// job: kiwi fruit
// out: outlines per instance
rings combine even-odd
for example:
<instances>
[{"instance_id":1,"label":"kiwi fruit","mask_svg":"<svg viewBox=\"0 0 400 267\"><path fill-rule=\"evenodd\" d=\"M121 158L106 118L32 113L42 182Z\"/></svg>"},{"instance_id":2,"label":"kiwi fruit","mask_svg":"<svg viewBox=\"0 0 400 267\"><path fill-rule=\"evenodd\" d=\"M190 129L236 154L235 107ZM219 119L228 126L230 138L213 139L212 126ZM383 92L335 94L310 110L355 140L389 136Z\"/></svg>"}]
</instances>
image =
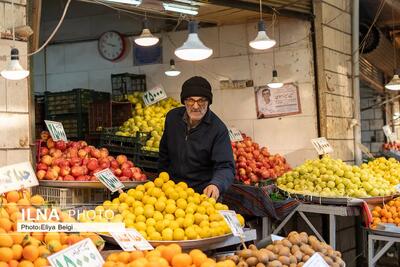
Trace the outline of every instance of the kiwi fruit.
<instances>
[{"instance_id":1,"label":"kiwi fruit","mask_svg":"<svg viewBox=\"0 0 400 267\"><path fill-rule=\"evenodd\" d=\"M284 256L288 257L290 254L290 249L287 247L282 247L278 252L278 253L280 256Z\"/></svg>"},{"instance_id":2,"label":"kiwi fruit","mask_svg":"<svg viewBox=\"0 0 400 267\"><path fill-rule=\"evenodd\" d=\"M299 249L298 251L297 251L294 253L293 254L294 258L295 256L297 260L297 262L300 262L302 259L304 255L303 254Z\"/></svg>"},{"instance_id":3,"label":"kiwi fruit","mask_svg":"<svg viewBox=\"0 0 400 267\"><path fill-rule=\"evenodd\" d=\"M310 256L311 256L316 252L308 245L302 245L300 248L301 251L306 254Z\"/></svg>"},{"instance_id":4,"label":"kiwi fruit","mask_svg":"<svg viewBox=\"0 0 400 267\"><path fill-rule=\"evenodd\" d=\"M259 263L255 266L258 267L266 267L266 265L262 263Z\"/></svg>"},{"instance_id":5,"label":"kiwi fruit","mask_svg":"<svg viewBox=\"0 0 400 267\"><path fill-rule=\"evenodd\" d=\"M231 260L236 264L238 264L239 260L239 256L235 255L230 255L232 256L228 256L227 259Z\"/></svg>"},{"instance_id":6,"label":"kiwi fruit","mask_svg":"<svg viewBox=\"0 0 400 267\"><path fill-rule=\"evenodd\" d=\"M308 255L304 255L302 259L303 262L305 262L311 257Z\"/></svg>"},{"instance_id":7,"label":"kiwi fruit","mask_svg":"<svg viewBox=\"0 0 400 267\"><path fill-rule=\"evenodd\" d=\"M290 258L286 256L279 256L278 261L279 261L283 264L285 265L289 265L291 262L290 263Z\"/></svg>"},{"instance_id":8,"label":"kiwi fruit","mask_svg":"<svg viewBox=\"0 0 400 267\"><path fill-rule=\"evenodd\" d=\"M248 265L245 261L241 260L236 266L237 267L248 267Z\"/></svg>"},{"instance_id":9,"label":"kiwi fruit","mask_svg":"<svg viewBox=\"0 0 400 267\"><path fill-rule=\"evenodd\" d=\"M296 233L296 234L291 235L288 237L288 241L292 243L291 244L295 245L299 245L301 242L300 236Z\"/></svg>"},{"instance_id":10,"label":"kiwi fruit","mask_svg":"<svg viewBox=\"0 0 400 267\"><path fill-rule=\"evenodd\" d=\"M268 263L267 267L282 267L282 263L280 261L276 260L273 261Z\"/></svg>"},{"instance_id":11,"label":"kiwi fruit","mask_svg":"<svg viewBox=\"0 0 400 267\"><path fill-rule=\"evenodd\" d=\"M258 262L258 259L255 257L250 257L246 259L246 264L247 262L248 266L256 266Z\"/></svg>"},{"instance_id":12,"label":"kiwi fruit","mask_svg":"<svg viewBox=\"0 0 400 267\"><path fill-rule=\"evenodd\" d=\"M292 264L294 263L297 264L297 257L293 256L295 255L291 255L289 257L291 265Z\"/></svg>"},{"instance_id":13,"label":"kiwi fruit","mask_svg":"<svg viewBox=\"0 0 400 267\"><path fill-rule=\"evenodd\" d=\"M277 259L278 258L276 254L275 254L271 251L267 250L267 252L266 252L268 256L269 260L269 261L273 261Z\"/></svg>"},{"instance_id":14,"label":"kiwi fruit","mask_svg":"<svg viewBox=\"0 0 400 267\"><path fill-rule=\"evenodd\" d=\"M256 246L254 244L250 244L248 248L249 249L254 250L258 250Z\"/></svg>"},{"instance_id":15,"label":"kiwi fruit","mask_svg":"<svg viewBox=\"0 0 400 267\"><path fill-rule=\"evenodd\" d=\"M308 243L308 234L304 232L301 232L299 235L300 239L302 243Z\"/></svg>"},{"instance_id":16,"label":"kiwi fruit","mask_svg":"<svg viewBox=\"0 0 400 267\"><path fill-rule=\"evenodd\" d=\"M267 246L266 249L270 250L271 251L275 250L274 249L274 245L271 244Z\"/></svg>"},{"instance_id":17,"label":"kiwi fruit","mask_svg":"<svg viewBox=\"0 0 400 267\"><path fill-rule=\"evenodd\" d=\"M242 250L241 250L238 256L242 258L246 259L252 256L252 254L253 254L251 249L244 249Z\"/></svg>"},{"instance_id":18,"label":"kiwi fruit","mask_svg":"<svg viewBox=\"0 0 400 267\"><path fill-rule=\"evenodd\" d=\"M325 256L323 256L323 257L327 264L331 266L333 263L334 262L331 257Z\"/></svg>"},{"instance_id":19,"label":"kiwi fruit","mask_svg":"<svg viewBox=\"0 0 400 267\"><path fill-rule=\"evenodd\" d=\"M308 241L309 243L314 241L318 241L319 243L319 241L315 236L311 235L308 237Z\"/></svg>"},{"instance_id":20,"label":"kiwi fruit","mask_svg":"<svg viewBox=\"0 0 400 267\"><path fill-rule=\"evenodd\" d=\"M297 264L297 267L302 267L304 264L304 262L301 262Z\"/></svg>"},{"instance_id":21,"label":"kiwi fruit","mask_svg":"<svg viewBox=\"0 0 400 267\"><path fill-rule=\"evenodd\" d=\"M291 248L291 252L293 255L296 251L300 251L300 247L297 245L293 245Z\"/></svg>"},{"instance_id":22,"label":"kiwi fruit","mask_svg":"<svg viewBox=\"0 0 400 267\"><path fill-rule=\"evenodd\" d=\"M297 264L296 263L292 263L288 266L291 267L297 267Z\"/></svg>"},{"instance_id":23,"label":"kiwi fruit","mask_svg":"<svg viewBox=\"0 0 400 267\"><path fill-rule=\"evenodd\" d=\"M322 249L321 243L317 240L313 240L309 241L309 242L312 248L313 249L318 252L320 252Z\"/></svg>"},{"instance_id":24,"label":"kiwi fruit","mask_svg":"<svg viewBox=\"0 0 400 267\"><path fill-rule=\"evenodd\" d=\"M272 243L275 245L283 245L282 240L276 240Z\"/></svg>"},{"instance_id":25,"label":"kiwi fruit","mask_svg":"<svg viewBox=\"0 0 400 267\"><path fill-rule=\"evenodd\" d=\"M283 239L282 241L282 245L286 247L291 248L292 247L292 243L287 239Z\"/></svg>"},{"instance_id":26,"label":"kiwi fruit","mask_svg":"<svg viewBox=\"0 0 400 267\"><path fill-rule=\"evenodd\" d=\"M256 258L257 258L259 263L267 264L269 261L269 257L267 252L263 251L258 251L256 254Z\"/></svg>"}]
</instances>

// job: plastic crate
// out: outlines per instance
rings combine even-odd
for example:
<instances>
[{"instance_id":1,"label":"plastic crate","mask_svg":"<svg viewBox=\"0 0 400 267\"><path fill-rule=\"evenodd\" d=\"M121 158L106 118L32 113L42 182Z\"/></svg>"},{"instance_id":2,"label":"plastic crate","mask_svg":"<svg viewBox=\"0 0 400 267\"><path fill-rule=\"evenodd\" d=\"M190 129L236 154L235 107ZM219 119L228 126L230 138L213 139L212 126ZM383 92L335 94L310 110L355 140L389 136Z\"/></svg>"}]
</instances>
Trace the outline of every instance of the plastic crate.
<instances>
[{"instance_id":1,"label":"plastic crate","mask_svg":"<svg viewBox=\"0 0 400 267\"><path fill-rule=\"evenodd\" d=\"M110 94L106 92L98 92L93 90L87 89L74 89L70 91L58 92L45 92L45 115L47 119L50 116L58 115L77 114L88 113L89 104L95 102L108 101L110 98Z\"/></svg>"},{"instance_id":2,"label":"plastic crate","mask_svg":"<svg viewBox=\"0 0 400 267\"><path fill-rule=\"evenodd\" d=\"M35 103L34 102L35 110L35 133L36 137L39 137L41 132L45 129L45 125L44 121L45 117L45 108L44 95L35 95L34 99Z\"/></svg>"},{"instance_id":3,"label":"plastic crate","mask_svg":"<svg viewBox=\"0 0 400 267\"><path fill-rule=\"evenodd\" d=\"M68 139L71 140L84 139L86 135L88 132L88 114L84 114L79 114L59 115L55 115L47 118L54 121L62 122L63 126Z\"/></svg>"},{"instance_id":4,"label":"plastic crate","mask_svg":"<svg viewBox=\"0 0 400 267\"><path fill-rule=\"evenodd\" d=\"M107 189L78 188L66 188L48 187L38 186L32 188L32 194L39 194L50 204L54 205L63 209L72 207L84 204L98 204L103 202L103 201L111 198L111 192Z\"/></svg>"},{"instance_id":5,"label":"plastic crate","mask_svg":"<svg viewBox=\"0 0 400 267\"><path fill-rule=\"evenodd\" d=\"M142 92L146 91L146 75L141 75L126 73L121 73L119 74L112 74L111 76L112 92L112 96L113 100L120 101L126 101L129 94L139 91Z\"/></svg>"},{"instance_id":6,"label":"plastic crate","mask_svg":"<svg viewBox=\"0 0 400 267\"><path fill-rule=\"evenodd\" d=\"M131 117L132 111L132 103L126 102L102 101L104 102L94 102L89 105L89 115L88 119L89 125L89 132L95 132L100 131L104 128L116 127L121 125L127 120Z\"/></svg>"}]
</instances>

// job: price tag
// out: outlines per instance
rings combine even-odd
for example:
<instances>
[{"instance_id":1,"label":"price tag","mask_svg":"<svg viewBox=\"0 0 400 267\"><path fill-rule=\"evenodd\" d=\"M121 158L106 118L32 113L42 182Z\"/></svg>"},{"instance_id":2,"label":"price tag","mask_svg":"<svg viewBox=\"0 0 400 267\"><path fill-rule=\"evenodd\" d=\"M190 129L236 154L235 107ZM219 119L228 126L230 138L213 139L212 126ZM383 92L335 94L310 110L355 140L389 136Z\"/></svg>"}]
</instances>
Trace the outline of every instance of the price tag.
<instances>
[{"instance_id":1,"label":"price tag","mask_svg":"<svg viewBox=\"0 0 400 267\"><path fill-rule=\"evenodd\" d=\"M54 141L67 141L67 137L63 127L62 123L54 121L45 120L46 125L49 131L51 136Z\"/></svg>"},{"instance_id":2,"label":"price tag","mask_svg":"<svg viewBox=\"0 0 400 267\"><path fill-rule=\"evenodd\" d=\"M333 148L332 147L326 139L325 137L321 137L319 138L311 139L311 141L317 151L317 152L319 155L328 154L333 152Z\"/></svg>"},{"instance_id":3,"label":"price tag","mask_svg":"<svg viewBox=\"0 0 400 267\"><path fill-rule=\"evenodd\" d=\"M228 131L230 139L233 142L238 142L243 141L243 138L241 133L238 129L234 128L229 128Z\"/></svg>"},{"instance_id":4,"label":"price tag","mask_svg":"<svg viewBox=\"0 0 400 267\"><path fill-rule=\"evenodd\" d=\"M271 235L271 239L273 242L276 241L283 240L284 238L284 237L272 234Z\"/></svg>"},{"instance_id":5,"label":"price tag","mask_svg":"<svg viewBox=\"0 0 400 267\"><path fill-rule=\"evenodd\" d=\"M243 237L244 235L243 229L240 224L239 220L237 219L236 212L231 210L220 210L219 212L223 217L226 222L230 228L234 236Z\"/></svg>"},{"instance_id":6,"label":"price tag","mask_svg":"<svg viewBox=\"0 0 400 267\"><path fill-rule=\"evenodd\" d=\"M375 158L371 153L368 148L364 145L360 143L357 143L357 145L362 152L370 158Z\"/></svg>"},{"instance_id":7,"label":"price tag","mask_svg":"<svg viewBox=\"0 0 400 267\"><path fill-rule=\"evenodd\" d=\"M385 136L389 138L389 137L392 133L392 131L389 125L386 125L382 127L382 128L384 132Z\"/></svg>"},{"instance_id":8,"label":"price tag","mask_svg":"<svg viewBox=\"0 0 400 267\"><path fill-rule=\"evenodd\" d=\"M154 249L150 243L137 231L134 229L126 229L125 231L117 232L110 232L113 237L124 251L145 250L152 250Z\"/></svg>"},{"instance_id":9,"label":"price tag","mask_svg":"<svg viewBox=\"0 0 400 267\"><path fill-rule=\"evenodd\" d=\"M329 266L323 258L319 253L314 253L306 262L303 266L304 267L329 267Z\"/></svg>"},{"instance_id":10,"label":"price tag","mask_svg":"<svg viewBox=\"0 0 400 267\"><path fill-rule=\"evenodd\" d=\"M14 190L18 190L22 188L27 188L39 185L37 178L31 164L28 162L21 163L10 165L0 168L0 193L3 193Z\"/></svg>"},{"instance_id":11,"label":"price tag","mask_svg":"<svg viewBox=\"0 0 400 267\"><path fill-rule=\"evenodd\" d=\"M152 104L156 103L161 100L167 98L167 96L162 86L160 85L155 87L150 90L145 92L143 96L143 100L146 106L152 105Z\"/></svg>"},{"instance_id":12,"label":"price tag","mask_svg":"<svg viewBox=\"0 0 400 267\"><path fill-rule=\"evenodd\" d=\"M90 238L87 238L75 244L48 257L49 262L52 267L75 267L82 266L99 267L103 266L104 262L102 257L93 243Z\"/></svg>"},{"instance_id":13,"label":"price tag","mask_svg":"<svg viewBox=\"0 0 400 267\"><path fill-rule=\"evenodd\" d=\"M108 168L94 174L109 190L113 193L123 188L124 188L124 186L118 178L113 174L109 168Z\"/></svg>"}]
</instances>

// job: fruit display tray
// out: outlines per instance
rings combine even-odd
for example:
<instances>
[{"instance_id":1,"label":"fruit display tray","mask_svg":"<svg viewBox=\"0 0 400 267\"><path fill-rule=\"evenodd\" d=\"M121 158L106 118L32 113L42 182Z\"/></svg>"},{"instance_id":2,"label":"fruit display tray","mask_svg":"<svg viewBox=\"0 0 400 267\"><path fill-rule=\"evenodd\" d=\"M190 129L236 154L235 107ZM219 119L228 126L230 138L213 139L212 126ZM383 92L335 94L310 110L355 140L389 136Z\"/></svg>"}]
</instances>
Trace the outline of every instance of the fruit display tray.
<instances>
[{"instance_id":1,"label":"fruit display tray","mask_svg":"<svg viewBox=\"0 0 400 267\"><path fill-rule=\"evenodd\" d=\"M104 184L100 182L94 181L58 181L42 180L38 182L40 186L54 187L63 188L94 188L99 189L106 188ZM125 187L123 188L134 188L139 185L143 184L148 181L130 181L128 182L121 182L123 183Z\"/></svg>"},{"instance_id":2,"label":"fruit display tray","mask_svg":"<svg viewBox=\"0 0 400 267\"><path fill-rule=\"evenodd\" d=\"M314 195L306 195L295 193L291 193L284 190L278 187L281 192L286 195L292 198L301 200L317 204L337 205L354 206L358 206L364 201L369 204L379 204L384 203L396 197L397 195L386 196L382 197L359 198L343 197L331 198Z\"/></svg>"},{"instance_id":3,"label":"fruit display tray","mask_svg":"<svg viewBox=\"0 0 400 267\"><path fill-rule=\"evenodd\" d=\"M384 236L400 238L400 229L399 227L395 227L397 228L396 230L398 231L391 231L387 229L392 229L392 227L387 227L384 225L379 224L377 227L377 229L365 228L370 234L374 234Z\"/></svg>"}]
</instances>

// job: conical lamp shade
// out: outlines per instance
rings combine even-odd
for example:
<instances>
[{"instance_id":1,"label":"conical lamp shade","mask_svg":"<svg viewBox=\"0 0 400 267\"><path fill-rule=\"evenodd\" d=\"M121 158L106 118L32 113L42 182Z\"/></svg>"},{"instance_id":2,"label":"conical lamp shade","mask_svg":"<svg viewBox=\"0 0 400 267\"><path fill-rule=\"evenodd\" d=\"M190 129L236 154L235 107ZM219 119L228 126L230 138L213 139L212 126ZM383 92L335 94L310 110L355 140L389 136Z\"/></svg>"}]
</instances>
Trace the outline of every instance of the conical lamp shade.
<instances>
[{"instance_id":1,"label":"conical lamp shade","mask_svg":"<svg viewBox=\"0 0 400 267\"><path fill-rule=\"evenodd\" d=\"M398 74L395 74L389 83L385 85L385 89L386 88L389 90L400 90L400 78Z\"/></svg>"},{"instance_id":2,"label":"conical lamp shade","mask_svg":"<svg viewBox=\"0 0 400 267\"><path fill-rule=\"evenodd\" d=\"M179 58L190 61L198 61L203 60L211 56L213 52L213 50L207 47L203 44L199 38L197 33L198 29L197 23L194 21L189 21L189 34L187 39L182 46L175 50L175 55Z\"/></svg>"},{"instance_id":3,"label":"conical lamp shade","mask_svg":"<svg viewBox=\"0 0 400 267\"><path fill-rule=\"evenodd\" d=\"M275 46L276 42L275 40L269 38L267 35L265 27L265 24L263 20L260 20L258 23L258 33L256 37L253 41L249 42L249 44L252 48L260 50L263 50L271 48L274 46Z\"/></svg>"},{"instance_id":4,"label":"conical lamp shade","mask_svg":"<svg viewBox=\"0 0 400 267\"><path fill-rule=\"evenodd\" d=\"M279 81L277 71L275 70L273 70L272 80L267 84L268 86L268 87L276 89L277 88L281 88L283 85L283 83Z\"/></svg>"},{"instance_id":5,"label":"conical lamp shade","mask_svg":"<svg viewBox=\"0 0 400 267\"><path fill-rule=\"evenodd\" d=\"M23 69L19 62L19 53L18 49L14 48L11 51L11 60L3 71L1 71L1 76L9 80L20 80L25 78L29 75L29 71Z\"/></svg>"},{"instance_id":6,"label":"conical lamp shade","mask_svg":"<svg viewBox=\"0 0 400 267\"><path fill-rule=\"evenodd\" d=\"M166 71L165 72L166 75L171 77L178 76L181 72L175 68L175 62L172 58L170 61L170 69Z\"/></svg>"},{"instance_id":7,"label":"conical lamp shade","mask_svg":"<svg viewBox=\"0 0 400 267\"><path fill-rule=\"evenodd\" d=\"M153 35L152 34L149 29L148 22L149 21L145 18L143 22L143 28L142 32L140 36L135 38L134 42L138 45L141 46L152 46L158 43L159 42L159 38Z\"/></svg>"}]
</instances>

